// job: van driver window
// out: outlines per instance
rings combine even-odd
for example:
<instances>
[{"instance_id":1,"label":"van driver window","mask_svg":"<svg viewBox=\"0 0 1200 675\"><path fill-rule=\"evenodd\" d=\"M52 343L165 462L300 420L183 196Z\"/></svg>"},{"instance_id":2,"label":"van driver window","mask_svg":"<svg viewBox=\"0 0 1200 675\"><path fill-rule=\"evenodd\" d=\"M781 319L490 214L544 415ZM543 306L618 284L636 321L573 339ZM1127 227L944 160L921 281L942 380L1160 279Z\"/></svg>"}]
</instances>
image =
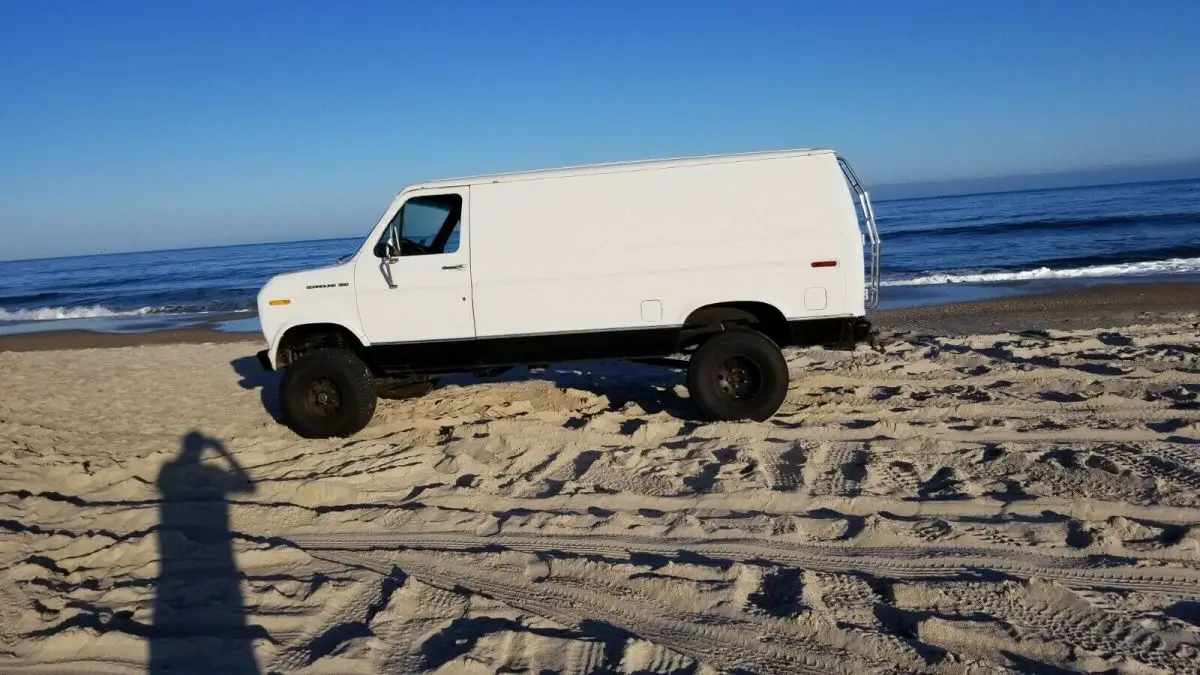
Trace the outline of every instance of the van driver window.
<instances>
[{"instance_id":1,"label":"van driver window","mask_svg":"<svg viewBox=\"0 0 1200 675\"><path fill-rule=\"evenodd\" d=\"M391 227L398 230L401 256L406 256L453 253L458 250L462 202L462 196L455 194L414 197L406 201L392 222Z\"/></svg>"}]
</instances>

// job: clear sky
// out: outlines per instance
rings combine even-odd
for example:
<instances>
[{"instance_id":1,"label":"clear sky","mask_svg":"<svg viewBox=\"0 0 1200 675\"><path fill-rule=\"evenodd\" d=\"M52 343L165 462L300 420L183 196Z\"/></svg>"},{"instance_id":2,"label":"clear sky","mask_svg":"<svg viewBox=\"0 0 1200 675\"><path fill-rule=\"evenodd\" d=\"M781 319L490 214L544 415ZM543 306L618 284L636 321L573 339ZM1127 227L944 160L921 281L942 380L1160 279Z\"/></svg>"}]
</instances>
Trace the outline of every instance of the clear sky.
<instances>
[{"instance_id":1,"label":"clear sky","mask_svg":"<svg viewBox=\"0 0 1200 675\"><path fill-rule=\"evenodd\" d=\"M1200 158L1200 1L1182 0L964 2L960 0L748 1L380 1L228 0L158 1L8 0L0 4L0 259L363 234L405 182L457 175L599 161L790 147L832 146L850 157L868 184L934 180Z\"/></svg>"}]
</instances>

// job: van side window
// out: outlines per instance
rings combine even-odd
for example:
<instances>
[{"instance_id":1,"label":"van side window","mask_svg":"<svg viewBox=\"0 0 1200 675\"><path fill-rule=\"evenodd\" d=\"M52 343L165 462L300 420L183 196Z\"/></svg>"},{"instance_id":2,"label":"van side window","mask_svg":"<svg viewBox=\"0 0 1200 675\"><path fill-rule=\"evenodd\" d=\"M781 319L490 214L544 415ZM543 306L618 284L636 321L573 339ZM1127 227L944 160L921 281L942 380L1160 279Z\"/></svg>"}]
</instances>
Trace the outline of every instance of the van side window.
<instances>
[{"instance_id":1,"label":"van side window","mask_svg":"<svg viewBox=\"0 0 1200 675\"><path fill-rule=\"evenodd\" d=\"M416 196L406 201L388 227L397 232L401 256L408 256L452 253L458 250L462 207L462 197L456 194Z\"/></svg>"}]
</instances>

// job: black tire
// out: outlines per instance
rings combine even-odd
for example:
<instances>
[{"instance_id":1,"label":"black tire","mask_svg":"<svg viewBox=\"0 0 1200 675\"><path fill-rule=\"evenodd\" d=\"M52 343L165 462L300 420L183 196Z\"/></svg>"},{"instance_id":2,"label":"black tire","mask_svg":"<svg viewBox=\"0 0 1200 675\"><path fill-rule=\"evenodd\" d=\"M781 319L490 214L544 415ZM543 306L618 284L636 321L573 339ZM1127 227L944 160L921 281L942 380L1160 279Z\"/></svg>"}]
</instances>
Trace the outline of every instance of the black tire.
<instances>
[{"instance_id":1,"label":"black tire","mask_svg":"<svg viewBox=\"0 0 1200 675\"><path fill-rule=\"evenodd\" d=\"M430 392L436 385L437 379L422 377L412 377L408 378L375 378L375 394L380 398L392 400L401 400L420 397Z\"/></svg>"},{"instance_id":2,"label":"black tire","mask_svg":"<svg viewBox=\"0 0 1200 675\"><path fill-rule=\"evenodd\" d=\"M687 385L690 395L705 416L712 420L745 420L764 421L776 413L786 397L789 381L787 364L779 347L765 335L752 330L733 330L716 334L701 344L691 357L687 377Z\"/></svg>"},{"instance_id":3,"label":"black tire","mask_svg":"<svg viewBox=\"0 0 1200 675\"><path fill-rule=\"evenodd\" d=\"M296 433L306 438L348 437L363 429L372 418L376 405L376 397L372 374L366 365L354 353L341 349L318 349L304 356L285 368L280 383L280 399L284 423Z\"/></svg>"}]
</instances>

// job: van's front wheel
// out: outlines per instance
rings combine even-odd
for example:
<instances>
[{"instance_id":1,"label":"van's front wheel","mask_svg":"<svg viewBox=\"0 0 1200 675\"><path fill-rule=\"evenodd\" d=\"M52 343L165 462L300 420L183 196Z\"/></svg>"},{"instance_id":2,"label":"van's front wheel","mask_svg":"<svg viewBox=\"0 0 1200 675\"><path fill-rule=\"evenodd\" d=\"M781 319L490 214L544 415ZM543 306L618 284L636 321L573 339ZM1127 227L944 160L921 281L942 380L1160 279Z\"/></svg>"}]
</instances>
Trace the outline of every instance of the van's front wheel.
<instances>
[{"instance_id":1,"label":"van's front wheel","mask_svg":"<svg viewBox=\"0 0 1200 675\"><path fill-rule=\"evenodd\" d=\"M308 438L346 437L358 432L368 424L376 408L376 395L371 371L354 353L340 349L317 349L286 367L280 385L281 407L285 424L300 436Z\"/></svg>"},{"instance_id":2,"label":"van's front wheel","mask_svg":"<svg viewBox=\"0 0 1200 675\"><path fill-rule=\"evenodd\" d=\"M734 330L717 334L700 345L690 359L686 384L690 395L705 416L714 420L747 420L764 421L776 413L786 397L789 378L787 364L778 346L763 334L750 330Z\"/></svg>"}]
</instances>

